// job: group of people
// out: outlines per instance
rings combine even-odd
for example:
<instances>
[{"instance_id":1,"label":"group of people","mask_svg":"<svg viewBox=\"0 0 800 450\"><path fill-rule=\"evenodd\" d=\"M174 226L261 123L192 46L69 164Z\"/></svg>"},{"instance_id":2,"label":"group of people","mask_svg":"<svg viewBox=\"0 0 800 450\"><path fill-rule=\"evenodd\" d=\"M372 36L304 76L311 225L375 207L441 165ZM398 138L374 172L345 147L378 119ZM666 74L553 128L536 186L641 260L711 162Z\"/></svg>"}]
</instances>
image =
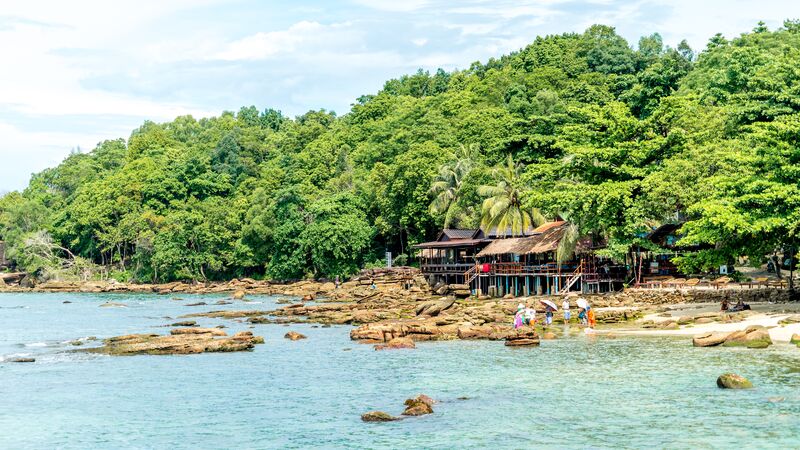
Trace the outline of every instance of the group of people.
<instances>
[{"instance_id":1,"label":"group of people","mask_svg":"<svg viewBox=\"0 0 800 450\"><path fill-rule=\"evenodd\" d=\"M516 329L526 325L530 326L534 326L536 322L536 310L528 304L520 303L514 316L514 328ZM592 329L596 326L595 312L587 302L583 301L584 306L578 305L578 318L580 323ZM551 325L553 321L554 313L557 309L554 305L549 302L542 302L545 307L545 313L544 326L546 327ZM562 307L564 319L564 324L568 324L571 318L570 301L568 297L563 300Z\"/></svg>"}]
</instances>

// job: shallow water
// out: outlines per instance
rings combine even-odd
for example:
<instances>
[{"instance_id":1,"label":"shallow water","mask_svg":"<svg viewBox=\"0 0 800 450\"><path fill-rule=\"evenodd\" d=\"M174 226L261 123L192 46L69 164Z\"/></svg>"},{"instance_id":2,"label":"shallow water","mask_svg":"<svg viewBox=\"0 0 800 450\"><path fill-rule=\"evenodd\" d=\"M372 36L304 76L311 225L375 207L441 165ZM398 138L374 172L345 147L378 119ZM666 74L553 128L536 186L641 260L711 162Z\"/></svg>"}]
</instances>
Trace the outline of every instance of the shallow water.
<instances>
[{"instance_id":1,"label":"shallow water","mask_svg":"<svg viewBox=\"0 0 800 450\"><path fill-rule=\"evenodd\" d=\"M220 309L270 309L275 305L270 297L254 298L257 302L215 306L219 296L183 296L184 302L154 295L4 294L0 296L0 357L35 356L36 363L0 363L0 448L357 448L434 448L477 447L530 448L800 448L800 349L785 344L764 350L692 347L688 338L590 338L583 335L543 342L540 348L507 349L501 342L467 341L419 343L417 350L376 351L348 340L349 327L314 328L310 325L257 325L253 331L267 339L252 352L174 356L111 357L74 352L69 340L91 336L103 337L140 332L168 332L163 326L183 314ZM442 401L431 416L374 424L360 422L360 413L376 409L399 415L404 399L421 392ZM751 378L757 389L745 391L722 391L715 386L715 377L729 370ZM248 326L237 321L199 318L200 326L227 325L229 334ZM308 340L292 342L281 337L289 328L307 334ZM98 306L105 301L126 304L125 308ZM209 306L184 306L204 300Z\"/></svg>"}]
</instances>

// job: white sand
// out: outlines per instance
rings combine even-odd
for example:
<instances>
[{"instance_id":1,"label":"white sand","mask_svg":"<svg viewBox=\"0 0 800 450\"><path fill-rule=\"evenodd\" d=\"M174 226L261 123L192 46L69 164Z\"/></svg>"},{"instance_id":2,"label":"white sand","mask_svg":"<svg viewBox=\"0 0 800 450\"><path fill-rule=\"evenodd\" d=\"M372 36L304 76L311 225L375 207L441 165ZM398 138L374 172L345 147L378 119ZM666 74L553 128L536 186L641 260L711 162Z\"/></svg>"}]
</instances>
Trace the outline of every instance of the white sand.
<instances>
[{"instance_id":1,"label":"white sand","mask_svg":"<svg viewBox=\"0 0 800 450\"><path fill-rule=\"evenodd\" d=\"M713 332L731 332L745 329L749 326L760 325L768 328L771 339L775 342L789 342L793 334L800 334L800 323L780 325L780 321L792 315L800 313L800 305L794 304L753 304L753 309L743 321L732 323L721 323L715 322L704 324L694 324L682 326L676 330L643 329L629 330L624 329L604 330L596 330L600 333L624 334L658 336L691 336ZM642 320L652 320L656 322L670 321L682 316L692 316L704 312L718 311L718 304L688 304L684 305L671 305L669 309L670 317L659 314L652 314L645 316Z\"/></svg>"}]
</instances>

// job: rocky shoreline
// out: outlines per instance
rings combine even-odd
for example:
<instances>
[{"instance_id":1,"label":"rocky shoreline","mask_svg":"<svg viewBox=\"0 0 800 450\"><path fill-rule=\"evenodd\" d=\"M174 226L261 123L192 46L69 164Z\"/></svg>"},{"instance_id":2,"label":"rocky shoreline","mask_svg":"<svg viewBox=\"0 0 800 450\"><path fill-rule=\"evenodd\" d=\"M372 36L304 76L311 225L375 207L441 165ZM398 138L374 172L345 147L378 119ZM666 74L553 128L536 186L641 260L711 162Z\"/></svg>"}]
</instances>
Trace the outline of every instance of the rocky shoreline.
<instances>
[{"instance_id":1,"label":"rocky shoreline","mask_svg":"<svg viewBox=\"0 0 800 450\"><path fill-rule=\"evenodd\" d=\"M525 303L544 311L539 300L548 299L558 304L563 300L561 296L474 298L463 285L429 285L419 272L408 268L366 271L337 287L333 282L302 281L290 284L278 284L245 278L222 283L194 284L179 282L153 285L89 282L46 282L31 288L5 286L4 291L67 292L120 292L153 293L165 295L231 293L230 300L245 301L249 295L283 295L278 301L287 305L271 310L216 310L184 314L182 320L202 317L234 320L251 325L278 323L308 323L322 325L351 325L350 338L355 341L377 345L379 349L413 348L413 342L437 340L472 339L503 340L509 345L538 345L540 338L556 338L555 334L540 328L515 331L511 326L511 319L519 303ZM605 329L679 330L710 323L733 323L742 321L748 313L726 314L706 312L676 317L670 310L671 304L716 303L725 298L731 300L780 302L788 300L788 293L779 289L759 290L628 290L621 292L584 296L593 306L598 324ZM214 333L193 334L174 330L170 336L134 335L118 341L107 341L103 351L112 354L126 354L127 350L121 343L147 348L146 353L172 352L214 351L215 346L226 346L215 342L172 342L182 339L192 340L199 336L214 338ZM563 323L563 313L559 310L553 319L556 324ZM230 304L223 299L216 304ZM203 301L191 305L204 306ZM577 324L576 313L571 322Z\"/></svg>"}]
</instances>

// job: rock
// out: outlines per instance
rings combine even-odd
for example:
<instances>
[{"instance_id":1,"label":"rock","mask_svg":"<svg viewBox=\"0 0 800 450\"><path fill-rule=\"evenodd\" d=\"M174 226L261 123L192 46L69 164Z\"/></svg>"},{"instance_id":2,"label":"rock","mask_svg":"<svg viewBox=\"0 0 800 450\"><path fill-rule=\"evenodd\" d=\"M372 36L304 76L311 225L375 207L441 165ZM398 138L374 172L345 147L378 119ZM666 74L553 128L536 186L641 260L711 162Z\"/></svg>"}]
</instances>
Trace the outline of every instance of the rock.
<instances>
[{"instance_id":1,"label":"rock","mask_svg":"<svg viewBox=\"0 0 800 450\"><path fill-rule=\"evenodd\" d=\"M400 419L400 418L392 416L387 413L380 411L371 411L361 415L361 420L365 422L382 422L395 421Z\"/></svg>"},{"instance_id":2,"label":"rock","mask_svg":"<svg viewBox=\"0 0 800 450\"><path fill-rule=\"evenodd\" d=\"M195 321L180 321L178 322L172 323L171 326L176 327L193 327L197 325Z\"/></svg>"},{"instance_id":3,"label":"rock","mask_svg":"<svg viewBox=\"0 0 800 450\"><path fill-rule=\"evenodd\" d=\"M440 312L448 309L455 303L454 299L443 298L443 299L426 302L419 305L415 310L416 315L437 316Z\"/></svg>"},{"instance_id":4,"label":"rock","mask_svg":"<svg viewBox=\"0 0 800 450\"><path fill-rule=\"evenodd\" d=\"M215 338L213 333L191 333L172 335L138 334L119 336L104 340L104 347L85 349L80 351L120 356L143 354L155 355L178 354L193 354L207 352L230 352L251 350L255 344L263 343L263 337L239 333L233 337Z\"/></svg>"},{"instance_id":5,"label":"rock","mask_svg":"<svg viewBox=\"0 0 800 450\"><path fill-rule=\"evenodd\" d=\"M433 413L432 405L434 404L433 399L423 394L422 394L414 398L407 399L404 403L406 407L402 414L408 416L419 416Z\"/></svg>"},{"instance_id":6,"label":"rock","mask_svg":"<svg viewBox=\"0 0 800 450\"><path fill-rule=\"evenodd\" d=\"M800 314L796 314L787 317L779 321L779 324L784 325L798 323L800 323Z\"/></svg>"},{"instance_id":7,"label":"rock","mask_svg":"<svg viewBox=\"0 0 800 450\"><path fill-rule=\"evenodd\" d=\"M6 359L5 362L22 363L30 363L35 362L35 358L29 357L11 357L13 358Z\"/></svg>"},{"instance_id":8,"label":"rock","mask_svg":"<svg viewBox=\"0 0 800 450\"><path fill-rule=\"evenodd\" d=\"M411 349L415 348L415 343L411 338L405 337L400 337L392 339L385 344L375 344L375 350L396 349L402 349L406 348Z\"/></svg>"},{"instance_id":9,"label":"rock","mask_svg":"<svg viewBox=\"0 0 800 450\"><path fill-rule=\"evenodd\" d=\"M255 316L257 317L251 317L247 319L247 322L255 324L260 324L271 323L274 321L273 320L267 317L259 316Z\"/></svg>"},{"instance_id":10,"label":"rock","mask_svg":"<svg viewBox=\"0 0 800 450\"><path fill-rule=\"evenodd\" d=\"M542 334L541 339L548 340L558 339L555 333L550 331L547 331Z\"/></svg>"},{"instance_id":11,"label":"rock","mask_svg":"<svg viewBox=\"0 0 800 450\"><path fill-rule=\"evenodd\" d=\"M122 307L120 308L128 307L124 304L112 302L106 302L98 306L103 307Z\"/></svg>"},{"instance_id":12,"label":"rock","mask_svg":"<svg viewBox=\"0 0 800 450\"><path fill-rule=\"evenodd\" d=\"M69 304L73 302L66 300L61 303L65 304Z\"/></svg>"},{"instance_id":13,"label":"rock","mask_svg":"<svg viewBox=\"0 0 800 450\"><path fill-rule=\"evenodd\" d=\"M220 300L214 303L216 305L225 305L232 304L232 302L224 300Z\"/></svg>"},{"instance_id":14,"label":"rock","mask_svg":"<svg viewBox=\"0 0 800 450\"><path fill-rule=\"evenodd\" d=\"M76 339L69 342L70 345L75 346L79 346L83 345L83 342L80 340Z\"/></svg>"},{"instance_id":15,"label":"rock","mask_svg":"<svg viewBox=\"0 0 800 450\"><path fill-rule=\"evenodd\" d=\"M692 322L693 321L692 317L688 316L682 316L677 319L677 324L680 325L686 325Z\"/></svg>"},{"instance_id":16,"label":"rock","mask_svg":"<svg viewBox=\"0 0 800 450\"><path fill-rule=\"evenodd\" d=\"M749 348L768 348L772 343L768 330L766 328L759 326L752 326L742 331L738 331L730 334L722 345L727 347L738 346L743 346Z\"/></svg>"},{"instance_id":17,"label":"rock","mask_svg":"<svg viewBox=\"0 0 800 450\"><path fill-rule=\"evenodd\" d=\"M714 318L706 317L700 317L693 322L696 324L706 324L715 322L715 320Z\"/></svg>"},{"instance_id":18,"label":"rock","mask_svg":"<svg viewBox=\"0 0 800 450\"><path fill-rule=\"evenodd\" d=\"M730 333L724 332L716 332L712 333L706 333L694 336L693 341L693 346L698 347L703 347L716 346L722 344L726 339Z\"/></svg>"},{"instance_id":19,"label":"rock","mask_svg":"<svg viewBox=\"0 0 800 450\"><path fill-rule=\"evenodd\" d=\"M169 331L171 335L201 334L209 334L213 336L228 336L225 332L219 329L215 328L186 327L188 328L177 328Z\"/></svg>"},{"instance_id":20,"label":"rock","mask_svg":"<svg viewBox=\"0 0 800 450\"><path fill-rule=\"evenodd\" d=\"M800 334L795 333L791 336L790 341L790 343L798 345L800 345Z\"/></svg>"},{"instance_id":21,"label":"rock","mask_svg":"<svg viewBox=\"0 0 800 450\"><path fill-rule=\"evenodd\" d=\"M302 301L306 302L311 301L313 301L315 298L316 297L312 294L307 294L302 297Z\"/></svg>"},{"instance_id":22,"label":"rock","mask_svg":"<svg viewBox=\"0 0 800 450\"><path fill-rule=\"evenodd\" d=\"M236 300L240 300L244 299L245 295L245 291L241 290L238 290L233 293L232 298Z\"/></svg>"},{"instance_id":23,"label":"rock","mask_svg":"<svg viewBox=\"0 0 800 450\"><path fill-rule=\"evenodd\" d=\"M726 373L719 376L717 380L717 385L719 388L732 389L748 389L753 387L752 383L745 378L739 375L731 373Z\"/></svg>"},{"instance_id":24,"label":"rock","mask_svg":"<svg viewBox=\"0 0 800 450\"><path fill-rule=\"evenodd\" d=\"M306 339L306 336L297 332L292 331L288 331L284 336L284 337L293 341L296 341L302 339Z\"/></svg>"},{"instance_id":25,"label":"rock","mask_svg":"<svg viewBox=\"0 0 800 450\"><path fill-rule=\"evenodd\" d=\"M507 346L539 346L540 342L539 337L533 329L520 328L506 337L505 344Z\"/></svg>"},{"instance_id":26,"label":"rock","mask_svg":"<svg viewBox=\"0 0 800 450\"><path fill-rule=\"evenodd\" d=\"M206 302L198 302L194 303L187 304L184 306L203 306L207 304Z\"/></svg>"},{"instance_id":27,"label":"rock","mask_svg":"<svg viewBox=\"0 0 800 450\"><path fill-rule=\"evenodd\" d=\"M779 403L784 401L785 399L785 397L770 397L766 400L771 403Z\"/></svg>"}]
</instances>

